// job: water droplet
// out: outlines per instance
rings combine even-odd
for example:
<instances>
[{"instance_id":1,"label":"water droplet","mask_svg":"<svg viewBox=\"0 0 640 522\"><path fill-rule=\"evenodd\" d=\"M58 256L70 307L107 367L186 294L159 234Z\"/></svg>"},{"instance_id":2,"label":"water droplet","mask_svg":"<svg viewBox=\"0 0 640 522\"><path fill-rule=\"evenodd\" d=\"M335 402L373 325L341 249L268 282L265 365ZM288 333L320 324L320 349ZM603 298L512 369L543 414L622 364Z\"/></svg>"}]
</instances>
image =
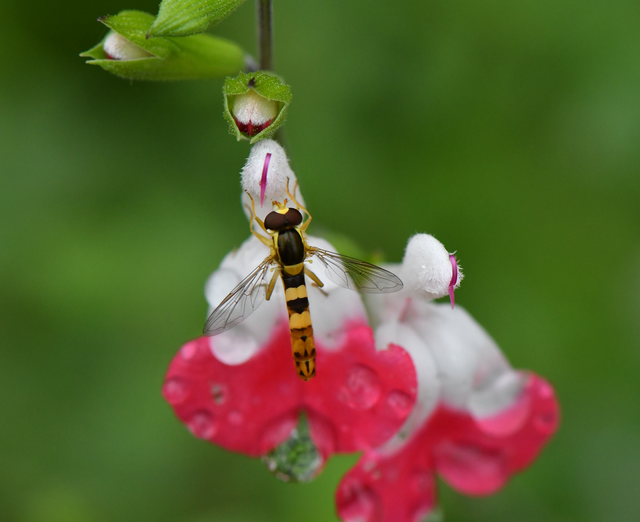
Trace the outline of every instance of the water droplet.
<instances>
[{"instance_id":1,"label":"water droplet","mask_svg":"<svg viewBox=\"0 0 640 522\"><path fill-rule=\"evenodd\" d=\"M432 508L426 507L418 508L416 513L415 520L419 520L422 522L444 522L444 514L441 508Z\"/></svg>"},{"instance_id":2,"label":"water droplet","mask_svg":"<svg viewBox=\"0 0 640 522\"><path fill-rule=\"evenodd\" d=\"M170 404L175 405L184 401L188 394L188 390L186 382L181 378L177 377L173 377L166 380L163 386L162 392L164 397Z\"/></svg>"},{"instance_id":3,"label":"water droplet","mask_svg":"<svg viewBox=\"0 0 640 522\"><path fill-rule=\"evenodd\" d=\"M225 385L214 383L210 383L210 387L211 393L214 403L220 405L224 403L227 397L227 389Z\"/></svg>"},{"instance_id":4,"label":"water droplet","mask_svg":"<svg viewBox=\"0 0 640 522\"><path fill-rule=\"evenodd\" d=\"M389 394L387 398L387 403L394 413L400 418L406 417L410 412L413 407L413 399L407 394L401 391L397 390L392 390Z\"/></svg>"},{"instance_id":5,"label":"water droplet","mask_svg":"<svg viewBox=\"0 0 640 522\"><path fill-rule=\"evenodd\" d=\"M298 424L291 432L287 440L275 448L262 458L264 464L276 477L285 482L308 482L314 479L324 466L324 459L316 447L310 435L308 422L305 415L301 415Z\"/></svg>"},{"instance_id":6,"label":"water droplet","mask_svg":"<svg viewBox=\"0 0 640 522\"><path fill-rule=\"evenodd\" d=\"M555 410L551 411L541 412L536 415L533 420L533 425L537 431L545 435L551 434L556 430L558 418L557 412Z\"/></svg>"},{"instance_id":7,"label":"water droplet","mask_svg":"<svg viewBox=\"0 0 640 522\"><path fill-rule=\"evenodd\" d=\"M543 399L548 399L554 397L554 390L552 386L547 382L541 379L537 384L538 392L538 396Z\"/></svg>"},{"instance_id":8,"label":"water droplet","mask_svg":"<svg viewBox=\"0 0 640 522\"><path fill-rule=\"evenodd\" d=\"M422 495L433 492L435 485L434 478L431 472L424 471L416 471L411 480L412 487L417 494Z\"/></svg>"},{"instance_id":9,"label":"water droplet","mask_svg":"<svg viewBox=\"0 0 640 522\"><path fill-rule=\"evenodd\" d=\"M505 455L497 449L485 448L471 444L459 443L455 444L447 441L434 449L434 456L436 460L436 467L441 475L455 488L460 490L464 493L474 495L492 493L504 484L508 475L505 464Z\"/></svg>"},{"instance_id":10,"label":"water droplet","mask_svg":"<svg viewBox=\"0 0 640 522\"><path fill-rule=\"evenodd\" d=\"M380 511L379 508L380 501L376 493L370 488L355 480L344 484L339 491L339 497L337 500L337 508L340 518L346 522L372 522L376 520Z\"/></svg>"},{"instance_id":11,"label":"water droplet","mask_svg":"<svg viewBox=\"0 0 640 522\"><path fill-rule=\"evenodd\" d=\"M200 410L193 415L187 425L193 435L199 438L207 440L211 439L215 434L217 430L212 414L205 410Z\"/></svg>"},{"instance_id":12,"label":"water droplet","mask_svg":"<svg viewBox=\"0 0 640 522\"><path fill-rule=\"evenodd\" d=\"M183 346L180 351L180 354L185 361L191 362L202 358L205 354L201 347L199 342L196 340L191 342L190 342Z\"/></svg>"},{"instance_id":13,"label":"water droplet","mask_svg":"<svg viewBox=\"0 0 640 522\"><path fill-rule=\"evenodd\" d=\"M351 370L339 394L339 398L353 408L363 410L370 409L379 401L381 393L381 384L378 375L371 369L365 366L358 365Z\"/></svg>"},{"instance_id":14,"label":"water droplet","mask_svg":"<svg viewBox=\"0 0 640 522\"><path fill-rule=\"evenodd\" d=\"M236 426L240 425L244 422L244 418L242 414L239 411L236 410L232 411L228 414L228 419L229 423Z\"/></svg>"}]
</instances>

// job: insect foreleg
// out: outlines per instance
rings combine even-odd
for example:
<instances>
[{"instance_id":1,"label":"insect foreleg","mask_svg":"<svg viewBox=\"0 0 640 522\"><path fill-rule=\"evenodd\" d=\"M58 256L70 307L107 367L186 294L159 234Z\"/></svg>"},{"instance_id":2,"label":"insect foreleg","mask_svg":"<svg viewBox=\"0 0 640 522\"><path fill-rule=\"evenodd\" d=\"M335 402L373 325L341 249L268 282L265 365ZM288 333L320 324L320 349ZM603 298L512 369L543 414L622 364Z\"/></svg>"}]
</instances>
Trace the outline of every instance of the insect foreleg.
<instances>
[{"instance_id":1,"label":"insect foreleg","mask_svg":"<svg viewBox=\"0 0 640 522\"><path fill-rule=\"evenodd\" d=\"M270 298L274 289L276 282L278 279L281 273L281 268L277 267L274 271L273 275L267 287L266 292L266 300L268 301Z\"/></svg>"},{"instance_id":2,"label":"insect foreleg","mask_svg":"<svg viewBox=\"0 0 640 522\"><path fill-rule=\"evenodd\" d=\"M251 207L250 211L251 215L250 223L250 229L251 233L259 239L265 245L270 247L272 244L271 238L266 238L255 231L253 227L254 219L266 234L270 235L265 227L264 223L261 219L257 217L255 210L255 205L254 201L252 197L249 193L245 191L250 199L251 201Z\"/></svg>"},{"instance_id":3,"label":"insect foreleg","mask_svg":"<svg viewBox=\"0 0 640 522\"><path fill-rule=\"evenodd\" d=\"M296 190L298 186L298 181L295 182L293 190L294 194L293 195L289 190L289 178L287 178L287 184L286 186L287 194L291 200L296 206L297 209L303 211L309 218L299 227L299 231L303 233L305 232L312 219L312 218L307 209L300 204L296 199L294 195Z\"/></svg>"}]
</instances>

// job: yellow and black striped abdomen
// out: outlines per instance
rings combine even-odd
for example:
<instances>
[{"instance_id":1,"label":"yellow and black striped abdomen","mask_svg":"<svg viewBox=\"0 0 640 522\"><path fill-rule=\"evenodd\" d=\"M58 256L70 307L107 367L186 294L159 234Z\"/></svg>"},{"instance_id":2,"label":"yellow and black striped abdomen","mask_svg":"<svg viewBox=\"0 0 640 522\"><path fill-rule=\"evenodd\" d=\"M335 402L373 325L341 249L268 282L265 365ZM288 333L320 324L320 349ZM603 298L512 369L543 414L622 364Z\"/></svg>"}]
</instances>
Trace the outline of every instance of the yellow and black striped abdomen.
<instances>
[{"instance_id":1,"label":"yellow and black striped abdomen","mask_svg":"<svg viewBox=\"0 0 640 522\"><path fill-rule=\"evenodd\" d=\"M285 266L282 273L289 319L293 357L298 375L304 380L308 380L315 376L315 364L316 352L314 340L304 275L304 271L300 270L295 275L288 272L287 268L297 268Z\"/></svg>"}]
</instances>

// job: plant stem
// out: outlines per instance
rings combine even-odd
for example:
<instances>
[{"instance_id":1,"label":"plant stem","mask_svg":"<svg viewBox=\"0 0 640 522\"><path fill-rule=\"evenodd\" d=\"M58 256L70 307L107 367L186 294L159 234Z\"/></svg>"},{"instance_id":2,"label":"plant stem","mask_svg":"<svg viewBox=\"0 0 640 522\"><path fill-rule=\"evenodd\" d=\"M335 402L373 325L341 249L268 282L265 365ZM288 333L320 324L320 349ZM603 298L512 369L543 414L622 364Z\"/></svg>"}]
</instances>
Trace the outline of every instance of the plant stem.
<instances>
[{"instance_id":1,"label":"plant stem","mask_svg":"<svg viewBox=\"0 0 640 522\"><path fill-rule=\"evenodd\" d=\"M273 66L273 34L272 11L272 0L256 0L257 14L257 25L259 52L260 70L272 70Z\"/></svg>"}]
</instances>

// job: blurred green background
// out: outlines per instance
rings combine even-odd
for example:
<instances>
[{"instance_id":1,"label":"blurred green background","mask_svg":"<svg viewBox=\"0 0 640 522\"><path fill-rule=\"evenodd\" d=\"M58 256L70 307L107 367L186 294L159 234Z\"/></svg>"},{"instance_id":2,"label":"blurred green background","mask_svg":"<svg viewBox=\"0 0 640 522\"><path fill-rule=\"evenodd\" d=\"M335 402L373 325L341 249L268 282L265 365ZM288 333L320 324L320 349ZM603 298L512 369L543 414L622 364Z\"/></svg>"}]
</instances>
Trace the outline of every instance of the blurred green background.
<instances>
[{"instance_id":1,"label":"blurred green background","mask_svg":"<svg viewBox=\"0 0 640 522\"><path fill-rule=\"evenodd\" d=\"M292 86L294 97L286 130L287 149L316 222L357 239L366 250L382 249L389 260L400 260L408 237L418 231L432 233L457 254L467 276L456 297L496 339L514 366L536 371L554 383L563 411L561 430L529 471L514 478L502 492L489 498L467 498L442 485L440 497L447 521L639 521L640 515L640 41L638 1L486 0L367 2L275 0L276 68ZM250 147L231 138L222 117L221 82L134 84L85 65L78 54L96 44L106 32L95 18L131 7L156 13L158 0L63 2L3 0L0 4L0 355L0 520L15 522L154 522L335 521L333 491L356 456L334 458L318 481L308 485L281 484L256 461L218 449L191 436L160 397L164 369L182 343L200 333L206 311L202 285L224 254L245 239L248 228L239 205L239 174ZM213 31L254 50L254 5L249 1Z\"/></svg>"}]
</instances>

